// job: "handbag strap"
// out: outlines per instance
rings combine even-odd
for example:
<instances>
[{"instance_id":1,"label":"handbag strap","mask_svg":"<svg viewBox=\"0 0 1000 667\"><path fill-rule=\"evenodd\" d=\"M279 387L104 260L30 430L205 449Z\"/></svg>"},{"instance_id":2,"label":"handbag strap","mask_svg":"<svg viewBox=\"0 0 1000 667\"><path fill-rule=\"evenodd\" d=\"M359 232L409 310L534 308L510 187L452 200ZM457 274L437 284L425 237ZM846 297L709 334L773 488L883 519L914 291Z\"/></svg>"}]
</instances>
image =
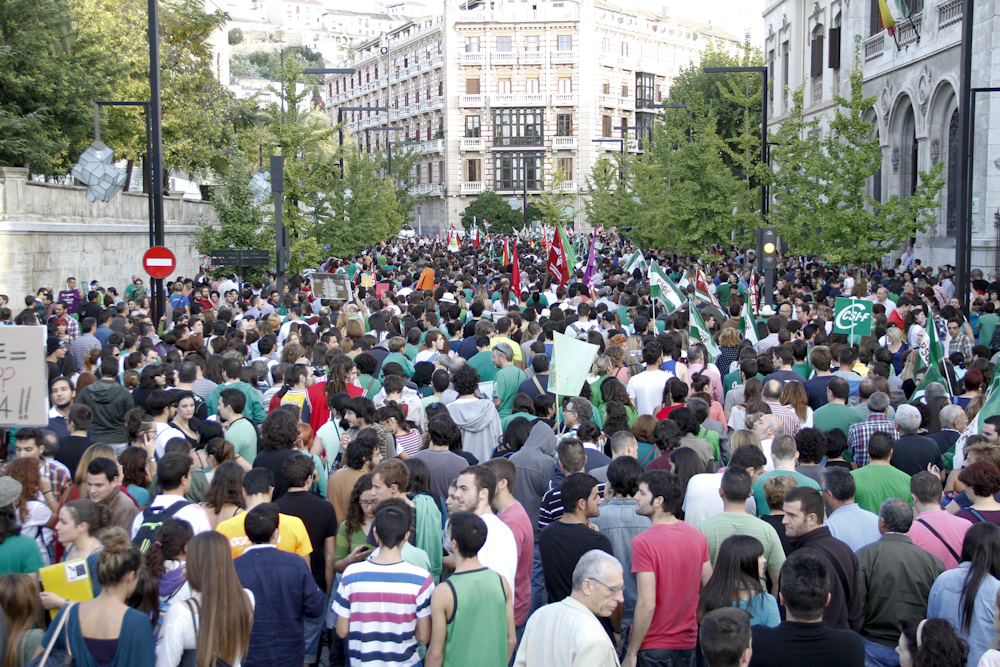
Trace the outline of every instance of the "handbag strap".
<instances>
[{"instance_id":1,"label":"handbag strap","mask_svg":"<svg viewBox=\"0 0 1000 667\"><path fill-rule=\"evenodd\" d=\"M70 602L64 609L56 628L39 664L39 667L44 667L54 647L55 643L62 631L73 606L75 606L76 602ZM67 639L66 646L68 654L72 657L71 648Z\"/></svg>"},{"instance_id":2,"label":"handbag strap","mask_svg":"<svg viewBox=\"0 0 1000 667\"><path fill-rule=\"evenodd\" d=\"M957 562L961 562L961 558L947 541L926 521L918 518L916 521L924 526L944 545Z\"/></svg>"},{"instance_id":3,"label":"handbag strap","mask_svg":"<svg viewBox=\"0 0 1000 667\"><path fill-rule=\"evenodd\" d=\"M196 638L197 638L199 630L198 625L198 618L200 615L200 605L197 599L192 597L185 601L185 604L188 608L191 614Z\"/></svg>"}]
</instances>

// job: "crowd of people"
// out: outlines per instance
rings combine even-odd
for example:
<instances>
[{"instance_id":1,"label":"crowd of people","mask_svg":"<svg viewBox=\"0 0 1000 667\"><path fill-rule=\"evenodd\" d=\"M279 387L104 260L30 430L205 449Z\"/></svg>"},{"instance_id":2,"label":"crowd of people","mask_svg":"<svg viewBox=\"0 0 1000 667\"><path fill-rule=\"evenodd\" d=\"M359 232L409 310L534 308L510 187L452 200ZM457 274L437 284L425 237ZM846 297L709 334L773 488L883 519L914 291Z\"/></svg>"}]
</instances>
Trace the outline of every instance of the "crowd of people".
<instances>
[{"instance_id":1,"label":"crowd of people","mask_svg":"<svg viewBox=\"0 0 1000 667\"><path fill-rule=\"evenodd\" d=\"M651 300L647 274L624 269L635 248L611 232L603 235L593 279L580 266L564 285L546 275L544 248L519 242L519 273L471 247L452 252L425 239L383 243L354 258L330 258L319 270L348 275L354 294L345 301L318 298L307 273L250 285L204 275L170 280L167 313L154 321L148 292L139 276L128 287L40 288L17 313L0 294L0 325L45 326L49 424L0 431L0 651L3 665L58 664L67 657L89 667L297 667L304 665L595 667L627 666L1000 667L1000 417L986 400L1000 351L1000 281L975 270L970 286L955 286L952 267L923 267L911 252L889 265L833 266L815 259L784 257L750 338L739 323L752 281L752 253L722 252L705 262L656 251L645 255L691 295L676 311ZM556 396L549 370L581 361L561 357L557 334L588 342L596 355L577 395ZM832 330L837 296L872 300L872 334L854 342ZM919 350L931 327L947 358L939 367L944 382L926 384ZM78 600L54 583L67 579L90 582ZM704 320L711 342L689 333L693 320Z\"/></svg>"}]
</instances>

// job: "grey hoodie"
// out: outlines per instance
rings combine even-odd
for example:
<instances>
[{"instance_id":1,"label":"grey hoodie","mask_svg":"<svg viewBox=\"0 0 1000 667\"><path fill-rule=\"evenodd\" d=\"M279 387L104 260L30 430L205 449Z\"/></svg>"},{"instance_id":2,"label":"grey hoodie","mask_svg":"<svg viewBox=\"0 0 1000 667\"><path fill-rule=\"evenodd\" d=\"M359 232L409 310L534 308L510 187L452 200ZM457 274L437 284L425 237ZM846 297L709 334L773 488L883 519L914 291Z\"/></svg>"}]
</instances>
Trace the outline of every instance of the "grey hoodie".
<instances>
[{"instance_id":1,"label":"grey hoodie","mask_svg":"<svg viewBox=\"0 0 1000 667\"><path fill-rule=\"evenodd\" d=\"M543 422L536 421L526 441L521 449L510 456L509 460L514 464L517 471L517 478L512 493L524 508L531 522L536 539L539 531L538 522L540 505L543 496L549 489L549 483L555 472L555 463L553 456L557 446L556 436L551 428Z\"/></svg>"},{"instance_id":2,"label":"grey hoodie","mask_svg":"<svg viewBox=\"0 0 1000 667\"><path fill-rule=\"evenodd\" d=\"M494 448L499 445L499 439L503 432L499 416L494 404L486 398L468 401L452 402L446 406L453 420L461 431L463 450L472 454L476 459L482 463L490 459Z\"/></svg>"}]
</instances>

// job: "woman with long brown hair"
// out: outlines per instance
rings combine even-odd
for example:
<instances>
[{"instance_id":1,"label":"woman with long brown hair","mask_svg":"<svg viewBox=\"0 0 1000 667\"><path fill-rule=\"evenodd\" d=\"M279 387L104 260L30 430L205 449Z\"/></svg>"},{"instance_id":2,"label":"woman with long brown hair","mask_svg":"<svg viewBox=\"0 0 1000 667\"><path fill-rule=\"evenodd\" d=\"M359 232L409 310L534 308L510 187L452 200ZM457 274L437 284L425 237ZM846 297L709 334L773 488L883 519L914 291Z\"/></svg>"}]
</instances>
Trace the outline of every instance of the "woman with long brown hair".
<instances>
[{"instance_id":1,"label":"woman with long brown hair","mask_svg":"<svg viewBox=\"0 0 1000 667\"><path fill-rule=\"evenodd\" d=\"M53 564L53 533L52 528L55 524L58 503L51 490L49 479L39 473L36 460L25 457L14 459L8 470L7 475L21 484L21 493L15 505L19 522L22 528L22 534L30 537L36 541L42 554L46 566Z\"/></svg>"},{"instance_id":2,"label":"woman with long brown hair","mask_svg":"<svg viewBox=\"0 0 1000 667\"><path fill-rule=\"evenodd\" d=\"M207 666L222 662L238 667L242 658L247 654L253 621L253 594L242 587L233 566L228 540L220 533L209 531L195 536L188 545L187 579L194 594L186 603L173 605L164 617L162 641L157 648L158 661L162 664L177 665L186 651L196 651L198 665Z\"/></svg>"},{"instance_id":3,"label":"woman with long brown hair","mask_svg":"<svg viewBox=\"0 0 1000 667\"><path fill-rule=\"evenodd\" d=\"M6 618L8 632L6 650L3 656L2 665L9 667L23 667L41 643L44 630L34 628L34 621L38 610L39 600L38 584L28 574L8 574L0 577L0 607Z\"/></svg>"},{"instance_id":4,"label":"woman with long brown hair","mask_svg":"<svg viewBox=\"0 0 1000 667\"><path fill-rule=\"evenodd\" d=\"M206 511L213 530L222 522L246 510L246 502L242 490L244 471L235 461L227 461L217 467L205 496L202 506Z\"/></svg>"},{"instance_id":5,"label":"woman with long brown hair","mask_svg":"<svg viewBox=\"0 0 1000 667\"><path fill-rule=\"evenodd\" d=\"M791 407L799 418L802 428L811 428L813 423L813 412L808 403L808 396L802 383L796 381L792 381L785 384L780 397L780 404Z\"/></svg>"}]
</instances>

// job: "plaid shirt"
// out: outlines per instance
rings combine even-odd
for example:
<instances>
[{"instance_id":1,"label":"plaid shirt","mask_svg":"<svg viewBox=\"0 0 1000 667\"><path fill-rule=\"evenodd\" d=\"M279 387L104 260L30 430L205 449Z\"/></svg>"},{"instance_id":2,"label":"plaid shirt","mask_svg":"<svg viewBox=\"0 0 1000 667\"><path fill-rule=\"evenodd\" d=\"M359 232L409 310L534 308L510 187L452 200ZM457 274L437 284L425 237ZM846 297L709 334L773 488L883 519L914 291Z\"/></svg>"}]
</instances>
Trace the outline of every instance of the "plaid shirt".
<instances>
[{"instance_id":1,"label":"plaid shirt","mask_svg":"<svg viewBox=\"0 0 1000 667\"><path fill-rule=\"evenodd\" d=\"M778 401L765 401L771 410L772 415L778 417L784 428L784 434L794 437L801 428L801 423L793 408L789 406L780 404Z\"/></svg>"},{"instance_id":2,"label":"plaid shirt","mask_svg":"<svg viewBox=\"0 0 1000 667\"><path fill-rule=\"evenodd\" d=\"M951 340L948 347L948 352L949 356L957 351L962 354L964 359L969 360L972 356L972 351L973 343L969 336L964 333L960 333L959 335Z\"/></svg>"},{"instance_id":3,"label":"plaid shirt","mask_svg":"<svg viewBox=\"0 0 1000 667\"><path fill-rule=\"evenodd\" d=\"M67 323L67 334L71 340L76 339L80 334L79 322L68 313L63 314L63 318ZM55 316L49 318L51 321Z\"/></svg>"},{"instance_id":4,"label":"plaid shirt","mask_svg":"<svg viewBox=\"0 0 1000 667\"><path fill-rule=\"evenodd\" d=\"M894 423L886 418L883 413L871 413L866 420L851 425L848 434L848 442L850 450L855 462L861 467L870 463L870 456L868 450L868 441L875 432L888 432L894 440L898 439L899 435Z\"/></svg>"},{"instance_id":5,"label":"plaid shirt","mask_svg":"<svg viewBox=\"0 0 1000 667\"><path fill-rule=\"evenodd\" d=\"M54 497L58 500L73 484L72 476L66 466L54 460L42 459L39 473L47 478L50 483ZM7 475L12 462L9 462L0 469L0 475Z\"/></svg>"}]
</instances>

